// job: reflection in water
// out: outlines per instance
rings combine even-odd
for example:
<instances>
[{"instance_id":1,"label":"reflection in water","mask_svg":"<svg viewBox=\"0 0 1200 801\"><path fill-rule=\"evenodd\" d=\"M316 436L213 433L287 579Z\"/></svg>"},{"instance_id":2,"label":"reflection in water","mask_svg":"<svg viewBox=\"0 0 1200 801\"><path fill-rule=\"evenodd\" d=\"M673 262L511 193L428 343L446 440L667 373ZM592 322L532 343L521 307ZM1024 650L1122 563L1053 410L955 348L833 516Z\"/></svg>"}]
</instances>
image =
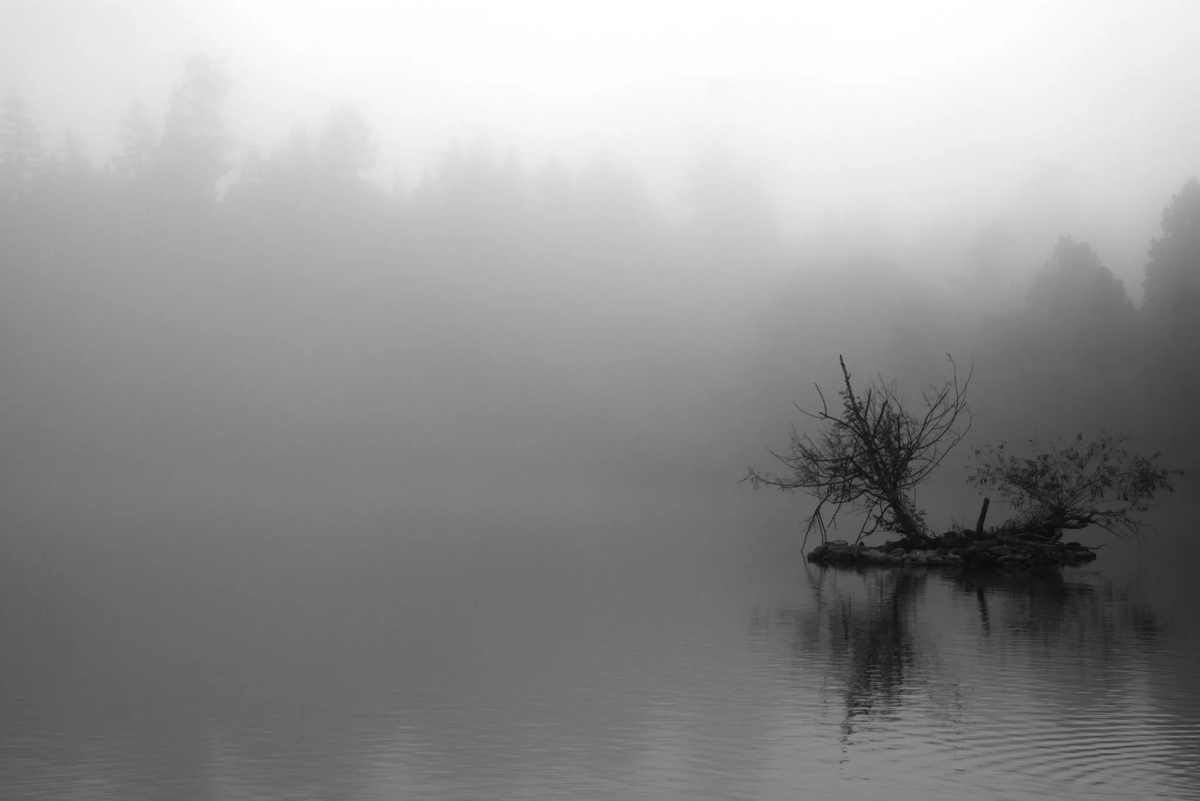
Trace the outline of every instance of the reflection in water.
<instances>
[{"instance_id":1,"label":"reflection in water","mask_svg":"<svg viewBox=\"0 0 1200 801\"><path fill-rule=\"evenodd\" d=\"M974 597L978 605L984 636L991 635L991 625L988 603L989 595L1003 598L1005 616L1003 624L1010 631L1026 637L1060 642L1065 638L1102 641L1129 637L1135 642L1149 645L1164 632L1164 622L1158 612L1142 598L1137 581L1098 576L1085 580L1058 570L1037 573L987 572L965 571L955 577L955 585L963 597Z\"/></svg>"},{"instance_id":2,"label":"reflection in water","mask_svg":"<svg viewBox=\"0 0 1200 801\"><path fill-rule=\"evenodd\" d=\"M842 724L843 736L848 743L857 721L868 726L873 717L893 715L900 707L902 690L917 683L919 674L918 653L913 638L914 608L923 591L928 575L924 572L882 570L856 575L861 581L847 590L843 574L805 564L805 574L810 592L809 604L779 611L779 622L794 627L797 635L793 645L798 657L814 653L824 653L828 660L827 675L839 676L844 683L845 718Z\"/></svg>"},{"instance_id":3,"label":"reflection in water","mask_svg":"<svg viewBox=\"0 0 1200 801\"><path fill-rule=\"evenodd\" d=\"M1180 688L1196 680L1195 657L1171 638L1172 626L1141 597L1136 583L1091 572L1055 572L1038 575L933 571L889 568L849 571L814 567L806 571L807 598L755 619L758 636L778 640L782 631L792 674L801 684L814 675L822 676L822 692L836 691L843 709L841 740L847 752L874 753L867 776L878 776L878 762L909 773L929 768L943 775L947 759L957 780L974 788L1003 787L1018 796L1052 792L1063 797L1112 793L1119 797L1200 797L1200 726L1193 687L1181 705Z\"/></svg>"},{"instance_id":4,"label":"reflection in water","mask_svg":"<svg viewBox=\"0 0 1200 801\"><path fill-rule=\"evenodd\" d=\"M338 538L235 532L227 541L180 536L167 547L136 538L59 542L50 536L10 542L0 579L0 798L9 799L145 799L339 798L537 799L1032 798L1200 798L1200 695L1193 622L1144 602L1136 584L1080 570L1036 579L891 569L860 572L812 568L768 558L732 570L729 550L712 557L680 547L658 555L630 544L604 552L582 537L503 531L462 544L430 524L426 540L359 531Z\"/></svg>"}]
</instances>

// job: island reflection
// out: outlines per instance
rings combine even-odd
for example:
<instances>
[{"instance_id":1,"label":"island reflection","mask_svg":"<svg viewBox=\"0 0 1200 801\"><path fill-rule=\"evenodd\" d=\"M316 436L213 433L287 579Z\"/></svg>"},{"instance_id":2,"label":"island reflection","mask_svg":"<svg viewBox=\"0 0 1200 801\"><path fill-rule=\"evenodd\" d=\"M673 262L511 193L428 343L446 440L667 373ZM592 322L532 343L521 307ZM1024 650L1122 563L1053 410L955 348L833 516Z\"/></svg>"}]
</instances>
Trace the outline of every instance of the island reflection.
<instances>
[{"instance_id":1,"label":"island reflection","mask_svg":"<svg viewBox=\"0 0 1200 801\"><path fill-rule=\"evenodd\" d=\"M1052 708L1079 701L1081 692L1112 693L1121 686L1130 694L1156 682L1149 662L1171 627L1170 619L1143 599L1137 581L1084 572L1055 571L1037 574L884 568L851 570L806 565L800 600L754 616L753 633L785 650L791 675L806 686L819 679L821 696L827 701L837 698L842 710L841 734L850 743L859 729L919 717L955 728L968 725L970 708L1001 694Z\"/></svg>"}]
</instances>

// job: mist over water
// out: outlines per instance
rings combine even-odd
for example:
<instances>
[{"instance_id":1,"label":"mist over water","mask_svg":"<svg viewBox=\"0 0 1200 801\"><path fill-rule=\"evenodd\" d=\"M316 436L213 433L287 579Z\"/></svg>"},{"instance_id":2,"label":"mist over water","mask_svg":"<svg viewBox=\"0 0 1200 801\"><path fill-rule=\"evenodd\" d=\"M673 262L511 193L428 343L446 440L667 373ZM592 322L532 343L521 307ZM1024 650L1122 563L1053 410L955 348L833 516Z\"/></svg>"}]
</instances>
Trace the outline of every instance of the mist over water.
<instances>
[{"instance_id":1,"label":"mist over water","mask_svg":"<svg viewBox=\"0 0 1200 801\"><path fill-rule=\"evenodd\" d=\"M1191 6L1091 4L973 14L921 3L901 14L881 4L798 17L649 6L601 13L465 5L393 19L359 4L9 3L0 15L0 796L7 798L913 798L1200 798L1200 630L1193 619L1200 342L1200 191ZM855 384L894 379L908 401L951 374L947 353L971 380L972 430L916 496L935 530L974 522L982 499L962 480L973 446L1109 432L1187 472L1146 518L1157 529L1140 545L1088 529L1071 536L1104 547L1097 563L1047 576L812 568L801 551L810 498L757 492L738 480L787 444L788 428L837 392L843 354ZM853 540L862 521L848 515L832 535Z\"/></svg>"},{"instance_id":2,"label":"mist over water","mask_svg":"<svg viewBox=\"0 0 1200 801\"><path fill-rule=\"evenodd\" d=\"M956 577L934 572L804 570L795 546L676 507L676 532L650 525L629 533L588 522L514 532L496 515L472 538L464 521L440 527L425 523L418 538L399 525L384 531L255 527L236 534L187 530L188 541L107 531L105 544L48 533L19 551L22 569L5 571L5 617L3 784L13 798L263 797L614 798L782 798L795 793L871 798L884 783L893 797L1195 798L1198 792L1195 668L1200 635L1189 613L1197 598L1173 598L1131 562L1044 578ZM675 540L668 553L645 544L663 537Z\"/></svg>"}]
</instances>

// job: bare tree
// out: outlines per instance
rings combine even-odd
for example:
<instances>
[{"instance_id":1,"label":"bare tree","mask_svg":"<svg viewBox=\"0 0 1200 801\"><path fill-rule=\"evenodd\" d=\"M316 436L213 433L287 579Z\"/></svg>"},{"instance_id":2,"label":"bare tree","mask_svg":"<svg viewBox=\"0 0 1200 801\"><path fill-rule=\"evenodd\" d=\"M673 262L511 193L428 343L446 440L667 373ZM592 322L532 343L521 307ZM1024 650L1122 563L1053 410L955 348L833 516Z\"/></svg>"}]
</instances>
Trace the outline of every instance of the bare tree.
<instances>
[{"instance_id":1,"label":"bare tree","mask_svg":"<svg viewBox=\"0 0 1200 801\"><path fill-rule=\"evenodd\" d=\"M807 523L805 541L815 527L824 539L844 506L867 513L858 540L881 528L918 541L929 535L923 512L915 506L915 491L970 429L971 415L965 400L972 373L960 385L955 364L951 357L952 378L921 393L924 414L916 417L904 409L902 396L895 382L871 381L862 395L856 394L843 358L839 356L844 383L841 414L832 414L818 385L822 408L814 413L797 406L798 411L826 426L816 439L791 429L789 452L783 454L767 449L787 470L782 476L749 468L746 478L754 487L768 486L787 491L802 490L818 501Z\"/></svg>"}]
</instances>

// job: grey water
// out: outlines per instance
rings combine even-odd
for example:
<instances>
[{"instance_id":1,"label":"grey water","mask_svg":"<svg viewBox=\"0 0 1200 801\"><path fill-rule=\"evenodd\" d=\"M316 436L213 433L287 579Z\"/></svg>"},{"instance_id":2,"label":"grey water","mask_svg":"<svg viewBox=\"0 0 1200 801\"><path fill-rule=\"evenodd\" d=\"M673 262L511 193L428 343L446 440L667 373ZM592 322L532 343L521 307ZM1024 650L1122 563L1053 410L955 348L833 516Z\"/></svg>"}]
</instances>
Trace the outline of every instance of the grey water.
<instances>
[{"instance_id":1,"label":"grey water","mask_svg":"<svg viewBox=\"0 0 1200 801\"><path fill-rule=\"evenodd\" d=\"M759 524L718 502L647 501L610 510L416 512L406 515L286 514L171 515L12 521L5 532L0 572L0 797L7 799L853 799L1200 798L1200 630L1187 539L1170 531L1148 546L1106 548L1096 564L1046 576L962 575L933 569L822 570L804 563L795 529Z\"/></svg>"}]
</instances>

